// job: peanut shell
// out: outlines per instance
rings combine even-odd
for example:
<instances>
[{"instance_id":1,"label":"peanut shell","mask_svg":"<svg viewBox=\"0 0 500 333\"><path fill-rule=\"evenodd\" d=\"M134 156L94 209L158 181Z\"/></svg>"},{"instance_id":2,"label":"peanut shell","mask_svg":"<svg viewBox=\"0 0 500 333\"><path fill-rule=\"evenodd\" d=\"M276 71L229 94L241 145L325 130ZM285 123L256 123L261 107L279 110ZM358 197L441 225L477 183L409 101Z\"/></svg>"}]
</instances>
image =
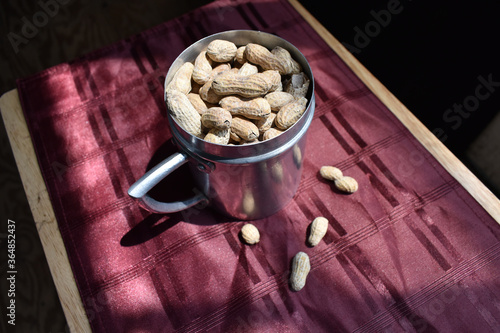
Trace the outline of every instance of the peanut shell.
<instances>
[{"instance_id":1,"label":"peanut shell","mask_svg":"<svg viewBox=\"0 0 500 333\"><path fill-rule=\"evenodd\" d=\"M310 81L306 74L302 72L301 73L292 75L292 76L288 82L286 83L284 91L289 93L295 97L296 98L305 97L308 91Z\"/></svg>"},{"instance_id":2,"label":"peanut shell","mask_svg":"<svg viewBox=\"0 0 500 333\"><path fill-rule=\"evenodd\" d=\"M258 73L258 67L248 62L246 62L239 68L238 73L238 74L243 75L249 75Z\"/></svg>"},{"instance_id":3,"label":"peanut shell","mask_svg":"<svg viewBox=\"0 0 500 333\"><path fill-rule=\"evenodd\" d=\"M215 128L213 128L205 135L204 140L208 142L218 144L225 145L229 143L230 135L230 129L223 129L223 130Z\"/></svg>"},{"instance_id":4,"label":"peanut shell","mask_svg":"<svg viewBox=\"0 0 500 333\"><path fill-rule=\"evenodd\" d=\"M267 117L259 119L254 123L256 124L258 129L259 129L259 133L263 134L265 132L271 128L274 122L276 115L276 113L270 113Z\"/></svg>"},{"instance_id":5,"label":"peanut shell","mask_svg":"<svg viewBox=\"0 0 500 333\"><path fill-rule=\"evenodd\" d=\"M167 86L166 90L177 90L187 95L192 89L191 83L191 79L194 67L193 63L187 62L180 67L174 75L172 79Z\"/></svg>"},{"instance_id":6,"label":"peanut shell","mask_svg":"<svg viewBox=\"0 0 500 333\"><path fill-rule=\"evenodd\" d=\"M270 104L272 112L273 111L278 111L285 105L295 100L295 98L292 94L282 91L275 91L268 93L265 97L265 98L268 102Z\"/></svg>"},{"instance_id":7,"label":"peanut shell","mask_svg":"<svg viewBox=\"0 0 500 333\"><path fill-rule=\"evenodd\" d=\"M199 94L197 94L190 92L187 96L189 100L193 106L198 112L201 116L209 107L209 105L201 98Z\"/></svg>"},{"instance_id":8,"label":"peanut shell","mask_svg":"<svg viewBox=\"0 0 500 333\"><path fill-rule=\"evenodd\" d=\"M334 181L343 177L343 174L341 170L335 167L331 166L322 166L320 170L320 175L325 179L329 180Z\"/></svg>"},{"instance_id":9,"label":"peanut shell","mask_svg":"<svg viewBox=\"0 0 500 333\"><path fill-rule=\"evenodd\" d=\"M243 64L247 61L244 55L245 50L246 46L242 46L238 48L235 57L235 59L238 63Z\"/></svg>"},{"instance_id":10,"label":"peanut shell","mask_svg":"<svg viewBox=\"0 0 500 333\"><path fill-rule=\"evenodd\" d=\"M306 109L307 99L303 97L290 103L282 107L278 113L275 121L276 125L279 129L286 130L297 122L300 118Z\"/></svg>"},{"instance_id":11,"label":"peanut shell","mask_svg":"<svg viewBox=\"0 0 500 333\"><path fill-rule=\"evenodd\" d=\"M298 73L297 70L300 72L300 67L291 57L287 50L281 48L273 50L275 54L274 54L262 45L251 43L246 45L244 53L245 58L249 61L255 64L261 66L265 70L277 70L280 74L285 75L294 73Z\"/></svg>"},{"instance_id":12,"label":"peanut shell","mask_svg":"<svg viewBox=\"0 0 500 333\"><path fill-rule=\"evenodd\" d=\"M243 239L247 244L252 245L258 243L260 240L260 234L258 229L252 224L248 223L243 226L241 230L241 235Z\"/></svg>"},{"instance_id":13,"label":"peanut shell","mask_svg":"<svg viewBox=\"0 0 500 333\"><path fill-rule=\"evenodd\" d=\"M218 104L220 100L223 96L217 93L213 90L212 85L214 78L229 72L231 70L231 66L228 64L220 64L213 69L210 75L210 79L200 88L199 93L200 97L205 101L212 104Z\"/></svg>"},{"instance_id":14,"label":"peanut shell","mask_svg":"<svg viewBox=\"0 0 500 333\"><path fill-rule=\"evenodd\" d=\"M258 128L254 123L249 120L242 117L236 116L238 117L233 117L231 124L231 131L235 133L239 137L243 140L248 141L253 141L258 138L259 134Z\"/></svg>"},{"instance_id":15,"label":"peanut shell","mask_svg":"<svg viewBox=\"0 0 500 333\"><path fill-rule=\"evenodd\" d=\"M282 86L281 77L280 73L276 70L267 70L261 73L261 74L266 77L271 86L270 87L268 91L269 92L277 91L282 90Z\"/></svg>"},{"instance_id":16,"label":"peanut shell","mask_svg":"<svg viewBox=\"0 0 500 333\"><path fill-rule=\"evenodd\" d=\"M193 80L197 83L201 85L205 84L210 78L212 70L211 60L206 56L206 51L202 51L195 60L194 65L192 76Z\"/></svg>"},{"instance_id":17,"label":"peanut shell","mask_svg":"<svg viewBox=\"0 0 500 333\"><path fill-rule=\"evenodd\" d=\"M337 189L343 192L349 193L353 193L357 191L358 189L358 185L357 181L353 178L348 176L343 176L342 178L335 180L335 185Z\"/></svg>"},{"instance_id":18,"label":"peanut shell","mask_svg":"<svg viewBox=\"0 0 500 333\"><path fill-rule=\"evenodd\" d=\"M280 130L276 128L273 127L264 132L262 138L264 141L267 140L271 139L278 136L284 132L285 131Z\"/></svg>"},{"instance_id":19,"label":"peanut shell","mask_svg":"<svg viewBox=\"0 0 500 333\"><path fill-rule=\"evenodd\" d=\"M229 73L231 74L227 74L219 75L215 77L211 86L217 95L234 95L234 94L249 98L262 96L268 92L272 86L273 83L269 81L269 77L262 73L258 73L250 75L242 75Z\"/></svg>"},{"instance_id":20,"label":"peanut shell","mask_svg":"<svg viewBox=\"0 0 500 333\"><path fill-rule=\"evenodd\" d=\"M306 253L302 252L298 252L294 257L292 261L292 270L290 278L290 283L291 289L295 291L299 291L305 286L306 280L311 268L310 263L309 257Z\"/></svg>"},{"instance_id":21,"label":"peanut shell","mask_svg":"<svg viewBox=\"0 0 500 333\"><path fill-rule=\"evenodd\" d=\"M310 246L314 246L318 245L321 240L326 234L328 227L329 222L326 218L322 217L316 217L312 222L310 228L310 233L308 238L308 242Z\"/></svg>"},{"instance_id":22,"label":"peanut shell","mask_svg":"<svg viewBox=\"0 0 500 333\"><path fill-rule=\"evenodd\" d=\"M265 118L270 115L271 111L270 105L264 98L260 97L249 99L236 96L230 96L220 99L219 105L223 108L227 110L233 115L241 115L249 119L260 119Z\"/></svg>"},{"instance_id":23,"label":"peanut shell","mask_svg":"<svg viewBox=\"0 0 500 333\"><path fill-rule=\"evenodd\" d=\"M229 41L223 40L212 40L207 47L206 51L209 58L216 62L227 62L231 61L236 56L237 48L235 44Z\"/></svg>"},{"instance_id":24,"label":"peanut shell","mask_svg":"<svg viewBox=\"0 0 500 333\"><path fill-rule=\"evenodd\" d=\"M280 63L282 68L284 68L280 72L280 74L285 74L283 75L292 74L297 74L301 72L301 66L295 61L287 50L281 47L277 46L270 52L278 59Z\"/></svg>"},{"instance_id":25,"label":"peanut shell","mask_svg":"<svg viewBox=\"0 0 500 333\"><path fill-rule=\"evenodd\" d=\"M176 119L182 128L191 134L198 137L202 136L201 121L201 117L197 111L190 102L187 96L183 93L177 90L173 89L168 91L167 92L167 103L169 110L174 118Z\"/></svg>"},{"instance_id":26,"label":"peanut shell","mask_svg":"<svg viewBox=\"0 0 500 333\"><path fill-rule=\"evenodd\" d=\"M231 113L225 109L218 107L213 107L206 110L201 117L201 121L203 125L208 128L216 128L220 130L229 129L231 125L232 117Z\"/></svg>"}]
</instances>

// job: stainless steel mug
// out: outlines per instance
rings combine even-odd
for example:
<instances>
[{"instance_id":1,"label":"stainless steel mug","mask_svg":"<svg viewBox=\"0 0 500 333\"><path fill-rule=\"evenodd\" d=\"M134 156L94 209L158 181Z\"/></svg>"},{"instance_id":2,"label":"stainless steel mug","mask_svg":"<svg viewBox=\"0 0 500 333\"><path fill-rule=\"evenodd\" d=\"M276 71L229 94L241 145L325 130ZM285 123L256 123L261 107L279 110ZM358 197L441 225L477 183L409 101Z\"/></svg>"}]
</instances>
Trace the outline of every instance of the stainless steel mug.
<instances>
[{"instance_id":1,"label":"stainless steel mug","mask_svg":"<svg viewBox=\"0 0 500 333\"><path fill-rule=\"evenodd\" d=\"M212 40L221 39L232 41L237 45L245 45L249 43L258 43L270 49L280 46L288 50L294 59L299 62L311 81L307 97L309 102L305 112L299 121L282 134L270 140L244 145L220 145L207 142L188 133L168 113L168 119L173 138L179 150L149 171L128 189L128 194L137 200L142 207L152 212L161 213L169 213L181 211L194 206L203 207L208 204L220 212L236 219L247 220L257 219L269 216L283 208L295 194L301 178L302 164L306 142L306 134L313 117L315 106L313 73L306 59L297 48L280 37L265 32L242 30L234 30L215 34L202 39L193 44L180 54L171 66L165 80L165 88L179 67L186 62L193 62L198 54L205 49ZM193 197L184 201L170 202L160 202L149 196L148 192L164 178L184 163L188 163L198 189Z\"/></svg>"}]
</instances>

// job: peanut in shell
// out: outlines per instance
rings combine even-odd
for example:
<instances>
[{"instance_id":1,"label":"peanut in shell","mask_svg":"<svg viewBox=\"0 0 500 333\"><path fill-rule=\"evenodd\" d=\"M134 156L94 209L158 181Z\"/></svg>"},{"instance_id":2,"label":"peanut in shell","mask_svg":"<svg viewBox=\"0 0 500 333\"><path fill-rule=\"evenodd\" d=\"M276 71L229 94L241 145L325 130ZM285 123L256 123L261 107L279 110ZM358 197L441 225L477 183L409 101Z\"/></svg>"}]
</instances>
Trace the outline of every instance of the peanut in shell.
<instances>
[{"instance_id":1,"label":"peanut in shell","mask_svg":"<svg viewBox=\"0 0 500 333\"><path fill-rule=\"evenodd\" d=\"M205 135L204 140L208 142L223 145L225 145L229 143L230 135L230 130L229 128L225 129L221 129L213 128Z\"/></svg>"},{"instance_id":2,"label":"peanut in shell","mask_svg":"<svg viewBox=\"0 0 500 333\"><path fill-rule=\"evenodd\" d=\"M237 116L233 118L231 124L231 131L235 133L238 137L245 141L253 141L258 138L259 134L258 128L253 122L243 117Z\"/></svg>"},{"instance_id":3,"label":"peanut in shell","mask_svg":"<svg viewBox=\"0 0 500 333\"><path fill-rule=\"evenodd\" d=\"M201 122L201 117L197 111L193 106L186 95L178 90L173 89L167 91L167 103L169 111L172 115L177 121L182 128L194 136L201 137L202 133Z\"/></svg>"},{"instance_id":4,"label":"peanut in shell","mask_svg":"<svg viewBox=\"0 0 500 333\"><path fill-rule=\"evenodd\" d=\"M191 79L194 67L193 63L186 62L176 71L172 79L169 83L166 88L167 91L172 90L176 90L182 92L183 94L187 94L191 91L192 87L191 83Z\"/></svg>"},{"instance_id":5,"label":"peanut in shell","mask_svg":"<svg viewBox=\"0 0 500 333\"><path fill-rule=\"evenodd\" d=\"M305 286L306 280L311 268L309 257L305 252L298 252L292 260L292 271L290 277L290 285L291 289L295 291L299 291Z\"/></svg>"},{"instance_id":6,"label":"peanut in shell","mask_svg":"<svg viewBox=\"0 0 500 333\"><path fill-rule=\"evenodd\" d=\"M264 98L260 97L250 99L237 96L228 96L220 99L219 105L223 108L227 110L233 115L240 115L245 117L249 119L260 119L265 118L270 115L271 111L270 105Z\"/></svg>"},{"instance_id":7,"label":"peanut in shell","mask_svg":"<svg viewBox=\"0 0 500 333\"><path fill-rule=\"evenodd\" d=\"M279 129L286 130L297 122L301 117L305 111L307 103L307 99L303 97L299 98L299 99L287 104L281 108L276 117L275 121L276 125Z\"/></svg>"},{"instance_id":8,"label":"peanut in shell","mask_svg":"<svg viewBox=\"0 0 500 333\"><path fill-rule=\"evenodd\" d=\"M237 49L236 45L232 42L225 40L221 40L217 39L210 42L208 46L206 51L209 58L216 62L228 62L234 59L235 55L236 55Z\"/></svg>"},{"instance_id":9,"label":"peanut in shell","mask_svg":"<svg viewBox=\"0 0 500 333\"><path fill-rule=\"evenodd\" d=\"M206 56L206 51L202 51L195 60L192 75L192 79L197 83L201 85L205 84L209 80L211 76L212 70L212 63L210 59Z\"/></svg>"},{"instance_id":10,"label":"peanut in shell","mask_svg":"<svg viewBox=\"0 0 500 333\"><path fill-rule=\"evenodd\" d=\"M266 94L265 98L268 102L270 105L272 111L278 111L285 105L295 100L295 97L291 94L287 92L283 91L274 91L267 94Z\"/></svg>"},{"instance_id":11,"label":"peanut in shell","mask_svg":"<svg viewBox=\"0 0 500 333\"><path fill-rule=\"evenodd\" d=\"M229 129L231 125L232 117L231 113L225 109L218 107L213 107L206 110L201 117L201 121L203 125L207 128L216 128L220 130Z\"/></svg>"}]
</instances>

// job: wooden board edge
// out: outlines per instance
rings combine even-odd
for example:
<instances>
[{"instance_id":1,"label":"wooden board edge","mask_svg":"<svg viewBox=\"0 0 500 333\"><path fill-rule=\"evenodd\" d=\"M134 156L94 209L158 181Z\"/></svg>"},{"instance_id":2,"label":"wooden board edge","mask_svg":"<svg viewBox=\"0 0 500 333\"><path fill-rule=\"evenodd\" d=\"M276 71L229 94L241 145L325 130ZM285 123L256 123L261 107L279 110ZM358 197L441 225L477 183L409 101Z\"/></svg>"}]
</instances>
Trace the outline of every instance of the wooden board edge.
<instances>
[{"instance_id":1,"label":"wooden board edge","mask_svg":"<svg viewBox=\"0 0 500 333\"><path fill-rule=\"evenodd\" d=\"M52 277L54 281L69 328L73 332L92 332L73 274L66 251L58 226L53 208L39 167L34 149L19 99L18 91L14 89L6 93L0 97L0 109L16 162L18 167L22 182L45 254Z\"/></svg>"},{"instance_id":2,"label":"wooden board edge","mask_svg":"<svg viewBox=\"0 0 500 333\"><path fill-rule=\"evenodd\" d=\"M379 81L313 16L296 0L287 0L297 11L353 71L360 79L402 123L415 137L434 157L472 196L499 224L500 222L500 200L425 126Z\"/></svg>"}]
</instances>

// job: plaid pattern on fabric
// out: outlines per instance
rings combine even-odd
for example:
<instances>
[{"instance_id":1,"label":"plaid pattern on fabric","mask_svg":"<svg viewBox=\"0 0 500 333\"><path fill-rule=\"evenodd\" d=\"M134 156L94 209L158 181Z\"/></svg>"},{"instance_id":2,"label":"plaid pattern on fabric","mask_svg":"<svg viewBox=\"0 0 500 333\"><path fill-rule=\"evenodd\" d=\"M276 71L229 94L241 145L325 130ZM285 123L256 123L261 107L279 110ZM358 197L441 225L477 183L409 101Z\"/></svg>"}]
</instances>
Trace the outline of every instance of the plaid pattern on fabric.
<instances>
[{"instance_id":1,"label":"plaid pattern on fabric","mask_svg":"<svg viewBox=\"0 0 500 333\"><path fill-rule=\"evenodd\" d=\"M20 98L73 270L92 328L96 332L145 331L150 332L241 331L278 332L387 331L447 332L496 331L500 330L499 226L437 162L336 55L287 1L220 0L84 57L18 81ZM186 46L212 33L235 29L251 29L273 33L293 43L307 57L315 76L317 108L309 130L301 182L295 197L284 209L270 217L252 222L261 230L261 242L254 246L243 245L237 235L244 222L231 220L207 208L166 215L151 214L139 208L126 191L149 168L174 152L163 99L163 81L170 65ZM317 174L322 165L335 165L359 181L359 191L351 195L343 195ZM303 291L293 293L288 286L290 260L299 250L310 254L312 268ZM156 194L166 200L191 196L193 185L186 170L182 169L161 184ZM323 242L312 249L305 246L307 226L317 215L328 218L330 225Z\"/></svg>"}]
</instances>

